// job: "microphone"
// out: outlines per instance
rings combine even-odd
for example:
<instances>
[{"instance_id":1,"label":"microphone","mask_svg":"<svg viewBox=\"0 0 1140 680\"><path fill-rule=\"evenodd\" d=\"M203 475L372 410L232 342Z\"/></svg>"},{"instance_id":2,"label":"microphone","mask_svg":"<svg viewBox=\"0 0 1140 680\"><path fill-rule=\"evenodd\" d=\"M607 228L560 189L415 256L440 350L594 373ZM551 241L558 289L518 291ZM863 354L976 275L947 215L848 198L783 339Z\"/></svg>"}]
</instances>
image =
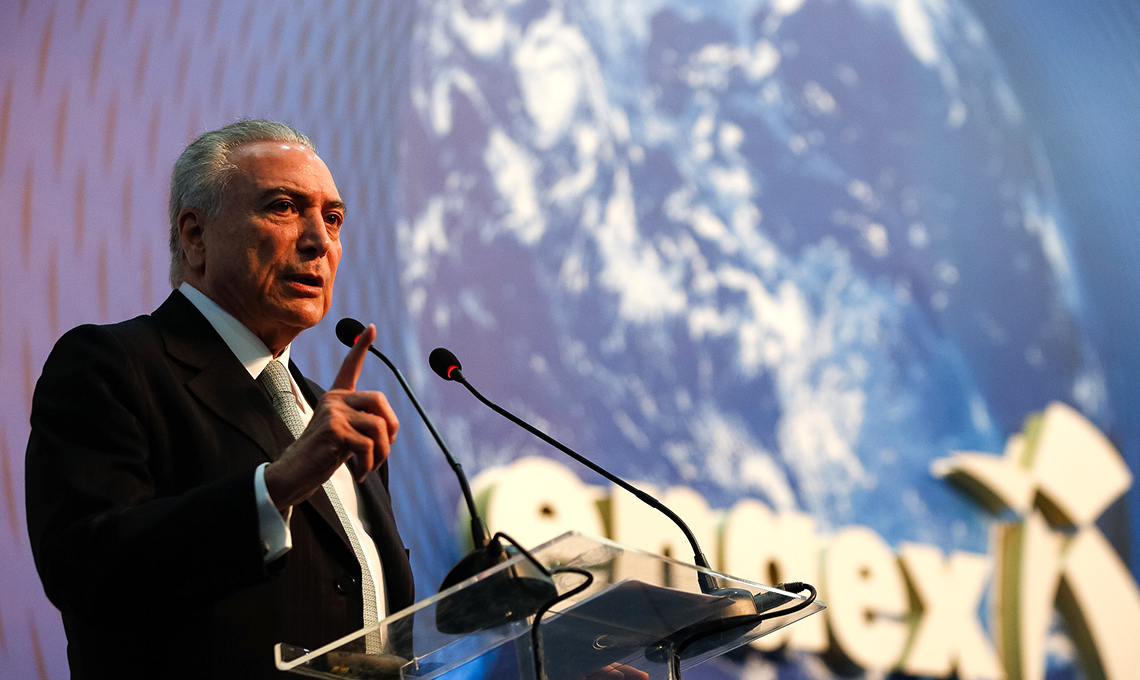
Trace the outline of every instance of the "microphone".
<instances>
[{"instance_id":1,"label":"microphone","mask_svg":"<svg viewBox=\"0 0 1140 680\"><path fill-rule=\"evenodd\" d=\"M469 587L461 601L441 600L437 608L437 628L442 632L452 634L468 634L531 616L547 602L557 596L557 591L551 579L528 562L524 561L494 578L488 579ZM394 375L444 455L457 478L471 518L471 532L474 549L449 570L440 587L442 591L475 575L509 560L515 552L491 537L485 522L479 515L469 483L460 463L454 457L399 369L382 353L370 344L368 350L383 361ZM338 322L335 329L337 339L351 349L366 328L359 320L345 317Z\"/></svg>"},{"instance_id":2,"label":"microphone","mask_svg":"<svg viewBox=\"0 0 1140 680\"><path fill-rule=\"evenodd\" d=\"M815 598L815 589L809 584L799 582L780 584L777 588L786 592L811 591L811 598L788 609L781 609L780 605L790 600L786 595L767 591L754 595L745 588L721 588L711 573L699 572L697 578L702 593L723 599L725 606L696 623L679 630L661 643L662 659L678 665L681 657L690 658L725 643L765 620L797 611L811 604ZM436 348L429 354L429 365L435 373L445 380L459 382L480 401L496 412L632 494L670 519L684 534L694 553L694 564L711 572L711 567L691 530L677 514L655 498L613 474L486 398L465 379L459 359L446 348Z\"/></svg>"},{"instance_id":3,"label":"microphone","mask_svg":"<svg viewBox=\"0 0 1140 680\"><path fill-rule=\"evenodd\" d=\"M710 565L692 532L684 521L673 511L655 498L608 471L489 400L480 393L464 378L461 365L457 357L445 348L436 348L429 354L429 365L435 373L445 380L459 382L478 399L493 410L635 496L640 500L668 517L684 534L694 553L694 562L697 566L712 570ZM720 595L725 594L738 599L739 594L748 592L738 589L727 589L741 593L726 593L718 587L712 576L703 572L698 574L698 582L703 593ZM756 614L755 606L749 592L746 607L752 609L746 613Z\"/></svg>"},{"instance_id":4,"label":"microphone","mask_svg":"<svg viewBox=\"0 0 1140 680\"><path fill-rule=\"evenodd\" d=\"M455 459L398 368L383 354L370 345L368 350L381 359L394 374L405 392L458 478L462 493L471 517L471 527L473 543L476 549L484 548L491 543L491 537L485 523L478 513L468 480L459 462ZM365 330L365 326L358 320L346 317L339 321L335 329L337 338L348 347L353 347L359 337Z\"/></svg>"}]
</instances>

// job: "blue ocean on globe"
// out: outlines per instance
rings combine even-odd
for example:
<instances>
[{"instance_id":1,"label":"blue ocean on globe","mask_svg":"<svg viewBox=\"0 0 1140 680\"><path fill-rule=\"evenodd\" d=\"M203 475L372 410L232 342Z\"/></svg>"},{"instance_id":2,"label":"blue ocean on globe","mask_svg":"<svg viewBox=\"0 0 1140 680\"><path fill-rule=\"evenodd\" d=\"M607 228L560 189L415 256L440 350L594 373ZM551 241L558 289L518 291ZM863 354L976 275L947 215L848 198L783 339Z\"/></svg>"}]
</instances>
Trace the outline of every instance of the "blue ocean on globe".
<instances>
[{"instance_id":1,"label":"blue ocean on globe","mask_svg":"<svg viewBox=\"0 0 1140 680\"><path fill-rule=\"evenodd\" d=\"M624 476L659 486L691 486L720 509L746 497L813 515L823 531L853 524L869 525L890 543L917 541L951 549L988 552L987 517L929 470L932 461L963 449L999 453L1026 418L1054 399L1074 405L1100 425L1112 420L1100 365L1086 338L1079 284L1047 163L983 27L963 2L848 0L549 2L505 1L427 5L414 40L404 221L400 225L401 278L415 325L415 347L448 346L464 361L464 372L483 392ZM475 471L548 451L462 392L433 382L432 399L461 462Z\"/></svg>"}]
</instances>

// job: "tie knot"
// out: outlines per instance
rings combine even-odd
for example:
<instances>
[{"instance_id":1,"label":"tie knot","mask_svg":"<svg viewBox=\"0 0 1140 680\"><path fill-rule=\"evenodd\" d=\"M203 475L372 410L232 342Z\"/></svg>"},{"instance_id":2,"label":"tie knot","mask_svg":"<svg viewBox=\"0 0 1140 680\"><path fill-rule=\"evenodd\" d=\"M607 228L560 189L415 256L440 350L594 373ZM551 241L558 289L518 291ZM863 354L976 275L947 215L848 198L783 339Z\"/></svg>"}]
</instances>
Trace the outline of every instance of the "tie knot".
<instances>
[{"instance_id":1,"label":"tie knot","mask_svg":"<svg viewBox=\"0 0 1140 680\"><path fill-rule=\"evenodd\" d=\"M299 437L305 426L297 401L292 391L290 378L287 370L278 360L271 360L259 376L257 380L268 392L275 410L282 419L295 438Z\"/></svg>"},{"instance_id":2,"label":"tie knot","mask_svg":"<svg viewBox=\"0 0 1140 680\"><path fill-rule=\"evenodd\" d=\"M291 382L289 376L288 371L280 361L276 360L271 360L259 375L258 380L272 396L284 392L292 394Z\"/></svg>"}]
</instances>

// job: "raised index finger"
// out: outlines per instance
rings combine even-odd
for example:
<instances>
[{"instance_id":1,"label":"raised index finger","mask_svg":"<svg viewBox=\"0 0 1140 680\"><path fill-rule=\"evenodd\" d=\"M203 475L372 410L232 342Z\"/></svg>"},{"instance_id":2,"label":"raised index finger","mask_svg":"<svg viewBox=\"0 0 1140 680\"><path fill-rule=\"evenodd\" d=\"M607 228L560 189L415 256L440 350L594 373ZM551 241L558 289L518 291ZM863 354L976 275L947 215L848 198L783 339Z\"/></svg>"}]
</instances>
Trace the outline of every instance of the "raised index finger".
<instances>
[{"instance_id":1,"label":"raised index finger","mask_svg":"<svg viewBox=\"0 0 1140 680\"><path fill-rule=\"evenodd\" d=\"M355 390L356 383L361 371L366 353L376 336L376 330L374 325L370 324L358 337L354 345L344 360L336 378L332 384L331 389Z\"/></svg>"}]
</instances>

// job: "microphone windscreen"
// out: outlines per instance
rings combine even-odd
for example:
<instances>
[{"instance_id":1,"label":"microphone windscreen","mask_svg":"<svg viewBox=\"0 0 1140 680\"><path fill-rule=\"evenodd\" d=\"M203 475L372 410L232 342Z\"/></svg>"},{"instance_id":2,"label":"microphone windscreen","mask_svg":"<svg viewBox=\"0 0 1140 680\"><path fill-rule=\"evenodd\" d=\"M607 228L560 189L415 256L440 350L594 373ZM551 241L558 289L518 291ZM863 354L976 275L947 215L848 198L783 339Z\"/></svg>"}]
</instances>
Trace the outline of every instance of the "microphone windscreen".
<instances>
[{"instance_id":1,"label":"microphone windscreen","mask_svg":"<svg viewBox=\"0 0 1140 680\"><path fill-rule=\"evenodd\" d=\"M461 365L457 357L450 351L445 348L440 347L433 350L429 356L429 364L433 371L446 380L452 380L451 373L453 369L462 369Z\"/></svg>"},{"instance_id":2,"label":"microphone windscreen","mask_svg":"<svg viewBox=\"0 0 1140 680\"><path fill-rule=\"evenodd\" d=\"M360 321L347 317L341 319L337 324L335 330L336 336L342 343L351 348L355 345L357 338L365 331L365 327Z\"/></svg>"}]
</instances>

